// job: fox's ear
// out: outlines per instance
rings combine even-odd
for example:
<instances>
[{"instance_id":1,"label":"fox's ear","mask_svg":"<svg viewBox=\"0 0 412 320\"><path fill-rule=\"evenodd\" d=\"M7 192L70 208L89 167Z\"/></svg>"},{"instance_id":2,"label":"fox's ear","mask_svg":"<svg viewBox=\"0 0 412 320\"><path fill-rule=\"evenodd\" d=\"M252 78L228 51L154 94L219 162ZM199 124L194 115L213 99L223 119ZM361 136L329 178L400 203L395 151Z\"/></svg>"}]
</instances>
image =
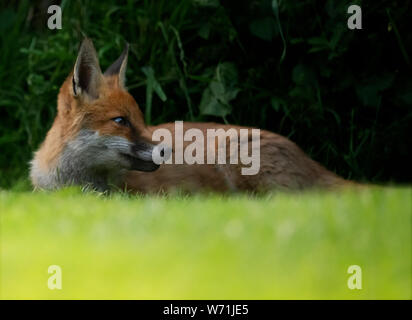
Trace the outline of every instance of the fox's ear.
<instances>
[{"instance_id":1,"label":"fox's ear","mask_svg":"<svg viewBox=\"0 0 412 320\"><path fill-rule=\"evenodd\" d=\"M115 76L115 84L119 87L124 89L125 87L125 79L126 71L128 56L129 45L127 42L124 49L122 53L119 57L104 73L104 75L109 77L114 76Z\"/></svg>"},{"instance_id":2,"label":"fox's ear","mask_svg":"<svg viewBox=\"0 0 412 320\"><path fill-rule=\"evenodd\" d=\"M72 81L73 93L75 97L87 95L90 98L94 99L98 98L99 94L99 90L102 80L102 75L97 55L95 49L91 40L86 37L82 42L76 61L74 68Z\"/></svg>"}]
</instances>

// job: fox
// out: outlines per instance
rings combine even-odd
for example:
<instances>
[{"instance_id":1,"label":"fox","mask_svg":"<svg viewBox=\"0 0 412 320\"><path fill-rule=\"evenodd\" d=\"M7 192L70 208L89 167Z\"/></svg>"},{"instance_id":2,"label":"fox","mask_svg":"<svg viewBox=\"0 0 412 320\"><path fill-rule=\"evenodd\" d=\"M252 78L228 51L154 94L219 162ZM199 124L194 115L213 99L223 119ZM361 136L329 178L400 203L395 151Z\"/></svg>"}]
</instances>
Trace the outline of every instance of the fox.
<instances>
[{"instance_id":1,"label":"fox","mask_svg":"<svg viewBox=\"0 0 412 320\"><path fill-rule=\"evenodd\" d=\"M172 145L168 146L152 139L157 129L168 129L174 137L175 123L168 123L152 126L146 125L142 112L137 103L126 87L126 71L129 48L128 43L118 58L103 74L100 68L98 57L92 41L87 37L82 40L73 69L62 84L57 97L57 112L53 123L40 147L35 153L30 165L30 179L35 189L53 190L72 185L89 186L98 191L126 190L131 193L168 193L178 190L190 193L208 191L221 193L230 192L261 192L281 190L303 190L311 188L333 189L351 184L351 182L328 170L305 154L296 144L284 136L265 130L260 130L258 140L259 144L260 168L256 174L244 175L240 163L156 163L153 158L154 153L176 157L176 138L172 138ZM217 123L183 122L183 132L193 129L206 135L209 129L218 130L222 141L229 139L228 131L237 132L254 128ZM205 149L217 151L219 147L218 143L205 144ZM244 142L252 148L254 138L249 134ZM188 147L189 142L184 141L184 148ZM230 153L222 155L228 159Z\"/></svg>"}]
</instances>

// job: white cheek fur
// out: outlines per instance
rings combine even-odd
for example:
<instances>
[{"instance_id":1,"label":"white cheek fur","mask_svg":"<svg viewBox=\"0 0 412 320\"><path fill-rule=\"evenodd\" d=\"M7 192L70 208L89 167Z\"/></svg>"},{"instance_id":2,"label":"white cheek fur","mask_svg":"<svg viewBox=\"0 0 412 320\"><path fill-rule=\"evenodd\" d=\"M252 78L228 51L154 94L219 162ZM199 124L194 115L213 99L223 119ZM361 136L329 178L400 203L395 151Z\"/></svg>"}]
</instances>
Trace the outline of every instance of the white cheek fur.
<instances>
[{"instance_id":1,"label":"white cheek fur","mask_svg":"<svg viewBox=\"0 0 412 320\"><path fill-rule=\"evenodd\" d=\"M47 189L53 189L58 188L64 185L77 184L91 184L98 188L103 190L109 188L106 184L107 176L112 176L114 172L116 177L119 179L122 171L130 166L129 161L122 154L131 154L131 144L127 139L116 136L101 136L98 132L90 130L81 130L77 136L66 145L57 163L56 167L50 168L46 171L41 170L35 160L31 164L31 177L36 187Z\"/></svg>"}]
</instances>

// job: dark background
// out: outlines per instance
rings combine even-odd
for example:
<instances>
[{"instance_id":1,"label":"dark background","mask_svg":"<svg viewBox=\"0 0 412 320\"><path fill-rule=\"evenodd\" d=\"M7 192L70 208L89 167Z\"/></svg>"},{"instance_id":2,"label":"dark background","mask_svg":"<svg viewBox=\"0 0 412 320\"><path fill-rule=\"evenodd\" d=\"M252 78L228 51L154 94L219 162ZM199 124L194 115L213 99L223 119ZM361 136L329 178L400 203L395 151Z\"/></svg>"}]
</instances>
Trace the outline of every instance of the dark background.
<instances>
[{"instance_id":1,"label":"dark background","mask_svg":"<svg viewBox=\"0 0 412 320\"><path fill-rule=\"evenodd\" d=\"M344 177L363 181L412 183L411 165L412 83L411 69L412 51L412 5L410 1L357 1L327 0L274 1L270 0L230 1L206 0L84 1L6 1L2 1L0 8L0 187L7 188L20 184L27 186L28 162L49 128L55 115L58 89L73 67L79 44L84 35L91 37L97 49L103 71L120 54L126 40L131 44L127 76L129 90L138 102L149 124L176 120L225 122L263 128L288 136L315 159ZM48 30L47 25L47 6L60 3L63 10L62 30ZM363 8L362 30L348 30L347 25L347 7L357 3Z\"/></svg>"}]
</instances>

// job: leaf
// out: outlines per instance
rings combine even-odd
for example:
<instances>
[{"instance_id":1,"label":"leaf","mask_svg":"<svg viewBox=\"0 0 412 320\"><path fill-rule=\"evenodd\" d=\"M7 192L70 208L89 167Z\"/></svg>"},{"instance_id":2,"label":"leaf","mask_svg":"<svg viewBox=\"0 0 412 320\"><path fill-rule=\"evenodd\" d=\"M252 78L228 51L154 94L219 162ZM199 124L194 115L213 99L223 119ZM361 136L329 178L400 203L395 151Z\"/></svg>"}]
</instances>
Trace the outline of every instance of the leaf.
<instances>
[{"instance_id":1,"label":"leaf","mask_svg":"<svg viewBox=\"0 0 412 320\"><path fill-rule=\"evenodd\" d=\"M147 78L146 83L146 100L145 119L146 123L150 124L151 122L151 114L152 100L153 90L158 95L160 99L164 102L168 99L167 98L159 83L158 82L155 77L153 68L149 66L147 66L142 68L143 73L145 74Z\"/></svg>"},{"instance_id":2,"label":"leaf","mask_svg":"<svg viewBox=\"0 0 412 320\"><path fill-rule=\"evenodd\" d=\"M29 74L29 76L27 78L27 83L34 95L40 95L47 91L48 87L47 83L42 75L33 74Z\"/></svg>"},{"instance_id":3,"label":"leaf","mask_svg":"<svg viewBox=\"0 0 412 320\"><path fill-rule=\"evenodd\" d=\"M293 44L299 44L304 42L305 40L302 38L292 38L291 40L290 38L290 43Z\"/></svg>"},{"instance_id":4,"label":"leaf","mask_svg":"<svg viewBox=\"0 0 412 320\"><path fill-rule=\"evenodd\" d=\"M282 41L283 45L283 49L281 57L279 61L279 65L282 63L285 58L286 54L286 47L287 49L286 41L282 28L279 15L279 5L277 0L272 0L272 10L276 18L277 25Z\"/></svg>"},{"instance_id":5,"label":"leaf","mask_svg":"<svg viewBox=\"0 0 412 320\"><path fill-rule=\"evenodd\" d=\"M363 86L356 88L357 95L365 106L379 106L381 102L381 96L380 96L376 87L368 85L364 86Z\"/></svg>"},{"instance_id":6,"label":"leaf","mask_svg":"<svg viewBox=\"0 0 412 320\"><path fill-rule=\"evenodd\" d=\"M317 80L316 75L312 69L305 65L301 64L295 66L292 72L292 78L294 82L298 85L305 85L314 86L317 82Z\"/></svg>"},{"instance_id":7,"label":"leaf","mask_svg":"<svg viewBox=\"0 0 412 320\"><path fill-rule=\"evenodd\" d=\"M224 117L232 112L232 107L229 102L235 99L240 90L236 87L238 79L237 71L232 63L221 63L216 68L216 73L206 89L204 90L199 107L200 113L203 115L210 115Z\"/></svg>"},{"instance_id":8,"label":"leaf","mask_svg":"<svg viewBox=\"0 0 412 320\"><path fill-rule=\"evenodd\" d=\"M198 35L202 38L206 40L208 39L210 34L211 29L211 25L210 23L206 23L202 25L198 31Z\"/></svg>"},{"instance_id":9,"label":"leaf","mask_svg":"<svg viewBox=\"0 0 412 320\"><path fill-rule=\"evenodd\" d=\"M224 117L229 114L231 113L232 109L230 105L220 103L217 98L212 92L210 88L206 88L202 95L201 103L200 104L199 108L201 112L201 114L206 115L210 115Z\"/></svg>"},{"instance_id":10,"label":"leaf","mask_svg":"<svg viewBox=\"0 0 412 320\"><path fill-rule=\"evenodd\" d=\"M267 41L271 41L277 33L276 25L274 19L271 17L267 17L261 19L255 20L251 22L249 28L251 33L257 37L263 40Z\"/></svg>"},{"instance_id":11,"label":"leaf","mask_svg":"<svg viewBox=\"0 0 412 320\"><path fill-rule=\"evenodd\" d=\"M271 105L274 110L278 112L279 111L280 111L285 102L284 100L278 97L272 97L271 100Z\"/></svg>"},{"instance_id":12,"label":"leaf","mask_svg":"<svg viewBox=\"0 0 412 320\"><path fill-rule=\"evenodd\" d=\"M312 37L307 40L307 42L313 46L321 46L328 47L329 43L328 40L322 37Z\"/></svg>"},{"instance_id":13,"label":"leaf","mask_svg":"<svg viewBox=\"0 0 412 320\"><path fill-rule=\"evenodd\" d=\"M157 81L155 77L153 68L151 67L143 67L142 70L147 77L147 82L153 89L162 101L165 102L167 99L167 97L158 81Z\"/></svg>"},{"instance_id":14,"label":"leaf","mask_svg":"<svg viewBox=\"0 0 412 320\"><path fill-rule=\"evenodd\" d=\"M220 4L219 0L193 0L194 4L203 7L211 7L216 8L220 6Z\"/></svg>"},{"instance_id":15,"label":"leaf","mask_svg":"<svg viewBox=\"0 0 412 320\"><path fill-rule=\"evenodd\" d=\"M225 92L225 88L223 82L219 82L215 80L214 80L210 83L209 87L211 90L212 94L216 97L222 99L220 100L225 100L224 98Z\"/></svg>"},{"instance_id":16,"label":"leaf","mask_svg":"<svg viewBox=\"0 0 412 320\"><path fill-rule=\"evenodd\" d=\"M365 106L376 106L380 105L381 101L381 96L380 92L390 87L394 79L394 75L388 74L380 77L373 77L368 79L365 84L360 86L356 88L356 92L359 98Z\"/></svg>"}]
</instances>

